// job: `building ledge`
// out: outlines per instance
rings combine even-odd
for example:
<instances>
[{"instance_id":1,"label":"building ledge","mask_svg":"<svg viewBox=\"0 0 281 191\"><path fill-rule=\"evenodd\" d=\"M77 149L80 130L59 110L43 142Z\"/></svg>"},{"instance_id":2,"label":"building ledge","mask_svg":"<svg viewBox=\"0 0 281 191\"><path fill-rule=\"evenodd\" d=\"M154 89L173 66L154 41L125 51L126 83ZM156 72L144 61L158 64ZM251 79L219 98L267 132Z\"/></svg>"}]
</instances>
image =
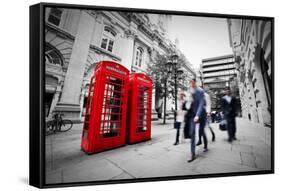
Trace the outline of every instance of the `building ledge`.
<instances>
[{"instance_id":1,"label":"building ledge","mask_svg":"<svg viewBox=\"0 0 281 191\"><path fill-rule=\"evenodd\" d=\"M121 58L116 55L114 55L114 54L99 47L91 44L90 46L90 50L91 48L93 50L101 53L111 57L113 58L117 61L121 62L123 60Z\"/></svg>"}]
</instances>

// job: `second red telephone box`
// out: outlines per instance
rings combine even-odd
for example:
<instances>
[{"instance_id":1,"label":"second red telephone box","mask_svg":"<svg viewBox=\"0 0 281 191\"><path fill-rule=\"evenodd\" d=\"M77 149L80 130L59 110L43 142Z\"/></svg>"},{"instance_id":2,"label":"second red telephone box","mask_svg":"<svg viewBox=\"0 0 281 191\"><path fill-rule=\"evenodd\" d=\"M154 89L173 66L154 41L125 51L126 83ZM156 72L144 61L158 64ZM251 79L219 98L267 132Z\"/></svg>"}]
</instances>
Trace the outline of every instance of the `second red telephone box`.
<instances>
[{"instance_id":1,"label":"second red telephone box","mask_svg":"<svg viewBox=\"0 0 281 191\"><path fill-rule=\"evenodd\" d=\"M128 84L129 70L123 66L115 62L109 61L103 61L98 63L95 69L93 77L91 79L89 90L83 129L81 144L81 148L88 154L97 152L124 145L126 140L126 117L128 93Z\"/></svg>"},{"instance_id":2,"label":"second red telephone box","mask_svg":"<svg viewBox=\"0 0 281 191\"><path fill-rule=\"evenodd\" d=\"M142 141L151 139L151 121L152 99L152 80L146 75L142 73L131 73L129 77L129 98L128 102L127 123L127 143L134 143Z\"/></svg>"}]
</instances>

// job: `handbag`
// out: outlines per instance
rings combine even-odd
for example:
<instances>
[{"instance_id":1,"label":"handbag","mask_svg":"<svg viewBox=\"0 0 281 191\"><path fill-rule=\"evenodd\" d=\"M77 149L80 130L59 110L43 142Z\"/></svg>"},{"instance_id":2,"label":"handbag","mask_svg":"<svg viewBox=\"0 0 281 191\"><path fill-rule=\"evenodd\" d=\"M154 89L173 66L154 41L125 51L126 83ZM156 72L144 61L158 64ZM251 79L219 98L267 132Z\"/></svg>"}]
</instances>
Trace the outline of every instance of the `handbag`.
<instances>
[{"instance_id":1,"label":"handbag","mask_svg":"<svg viewBox=\"0 0 281 191\"><path fill-rule=\"evenodd\" d=\"M226 131L227 129L227 121L225 119L221 120L221 122L219 124L219 129L222 131Z\"/></svg>"}]
</instances>

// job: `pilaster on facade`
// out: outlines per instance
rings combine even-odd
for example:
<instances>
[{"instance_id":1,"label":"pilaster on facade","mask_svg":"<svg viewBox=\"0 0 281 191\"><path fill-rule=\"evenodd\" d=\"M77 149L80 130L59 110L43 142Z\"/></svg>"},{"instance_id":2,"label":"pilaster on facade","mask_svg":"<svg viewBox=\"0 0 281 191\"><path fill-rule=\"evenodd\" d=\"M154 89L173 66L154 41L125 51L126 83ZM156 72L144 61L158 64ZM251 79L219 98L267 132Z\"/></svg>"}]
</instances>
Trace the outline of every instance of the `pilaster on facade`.
<instances>
[{"instance_id":1,"label":"pilaster on facade","mask_svg":"<svg viewBox=\"0 0 281 191\"><path fill-rule=\"evenodd\" d=\"M62 92L62 96L60 102L56 108L56 110L63 110L66 114L72 118L77 118L77 121L80 116L80 99L81 87L83 79L85 66L87 58L89 52L89 48L93 30L94 28L94 21L88 13L82 12L79 22L78 27L77 35L76 35L73 47L69 64L64 83L64 87Z\"/></svg>"}]
</instances>

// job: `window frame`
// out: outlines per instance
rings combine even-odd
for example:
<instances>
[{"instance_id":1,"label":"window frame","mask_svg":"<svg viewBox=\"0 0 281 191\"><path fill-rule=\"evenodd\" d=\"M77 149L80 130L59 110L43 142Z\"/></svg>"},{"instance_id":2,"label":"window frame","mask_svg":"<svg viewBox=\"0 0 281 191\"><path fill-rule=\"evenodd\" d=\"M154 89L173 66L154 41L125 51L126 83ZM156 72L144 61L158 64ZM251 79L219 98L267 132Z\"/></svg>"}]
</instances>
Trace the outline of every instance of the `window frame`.
<instances>
[{"instance_id":1,"label":"window frame","mask_svg":"<svg viewBox=\"0 0 281 191\"><path fill-rule=\"evenodd\" d=\"M103 49L112 53L114 49L114 45L116 41L116 37L117 33L111 28L107 26L105 26L103 30L102 36L101 39L100 47Z\"/></svg>"},{"instance_id":2,"label":"window frame","mask_svg":"<svg viewBox=\"0 0 281 191\"><path fill-rule=\"evenodd\" d=\"M143 48L139 46L139 48L138 46L135 52L135 61L134 65L140 68L141 68L143 60L144 54L144 50Z\"/></svg>"},{"instance_id":3,"label":"window frame","mask_svg":"<svg viewBox=\"0 0 281 191\"><path fill-rule=\"evenodd\" d=\"M50 9L50 10L47 21L52 24L59 27L61 23L62 19L63 13L64 10L61 8L53 7L51 8ZM57 14L52 13L52 10L56 10L54 9L61 11L60 16L55 15ZM55 22L50 21L50 17L52 17L56 19L58 19L58 24L54 23Z\"/></svg>"}]
</instances>

